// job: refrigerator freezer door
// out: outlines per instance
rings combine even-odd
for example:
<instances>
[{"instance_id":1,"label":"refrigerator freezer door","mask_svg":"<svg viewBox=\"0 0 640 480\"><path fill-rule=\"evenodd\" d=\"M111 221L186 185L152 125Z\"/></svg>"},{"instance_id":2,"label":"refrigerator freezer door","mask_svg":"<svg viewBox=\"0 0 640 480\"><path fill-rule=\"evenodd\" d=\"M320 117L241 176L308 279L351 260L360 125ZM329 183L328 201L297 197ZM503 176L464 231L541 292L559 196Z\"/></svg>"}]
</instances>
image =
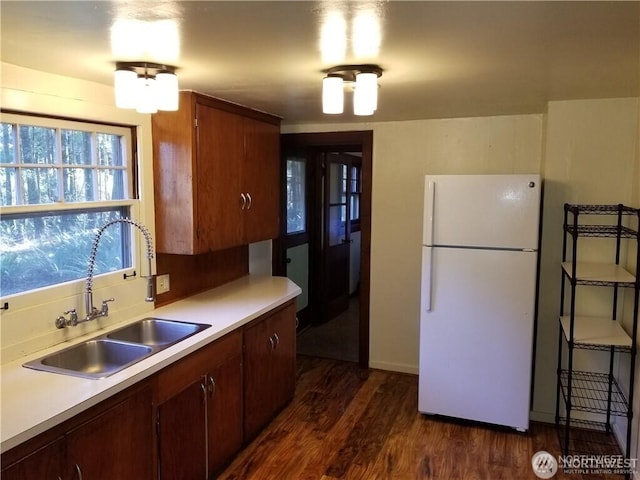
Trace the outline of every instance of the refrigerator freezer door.
<instances>
[{"instance_id":1,"label":"refrigerator freezer door","mask_svg":"<svg viewBox=\"0 0 640 480\"><path fill-rule=\"evenodd\" d=\"M541 180L539 175L441 175L425 176L425 198L423 228L423 245L463 246L497 248L537 249L540 207Z\"/></svg>"},{"instance_id":2,"label":"refrigerator freezer door","mask_svg":"<svg viewBox=\"0 0 640 480\"><path fill-rule=\"evenodd\" d=\"M528 429L537 252L529 252L443 248L433 248L431 253L423 251L423 256L431 258L432 277L430 310L421 307L420 331L419 411L506 426L524 430Z\"/></svg>"}]
</instances>

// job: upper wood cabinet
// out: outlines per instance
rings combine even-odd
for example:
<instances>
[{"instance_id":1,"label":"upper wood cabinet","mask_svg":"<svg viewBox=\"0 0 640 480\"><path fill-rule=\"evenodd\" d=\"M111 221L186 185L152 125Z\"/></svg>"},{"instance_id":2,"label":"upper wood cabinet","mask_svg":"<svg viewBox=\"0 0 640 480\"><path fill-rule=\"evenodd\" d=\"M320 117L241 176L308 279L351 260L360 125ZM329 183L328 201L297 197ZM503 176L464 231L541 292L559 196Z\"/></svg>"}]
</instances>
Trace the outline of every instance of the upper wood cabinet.
<instances>
[{"instance_id":1,"label":"upper wood cabinet","mask_svg":"<svg viewBox=\"0 0 640 480\"><path fill-rule=\"evenodd\" d=\"M159 112L152 117L156 227L156 247L158 252L174 254L196 254L219 250L277 237L279 229L279 147L280 118L193 92L180 92L180 110L173 112Z\"/></svg>"}]
</instances>

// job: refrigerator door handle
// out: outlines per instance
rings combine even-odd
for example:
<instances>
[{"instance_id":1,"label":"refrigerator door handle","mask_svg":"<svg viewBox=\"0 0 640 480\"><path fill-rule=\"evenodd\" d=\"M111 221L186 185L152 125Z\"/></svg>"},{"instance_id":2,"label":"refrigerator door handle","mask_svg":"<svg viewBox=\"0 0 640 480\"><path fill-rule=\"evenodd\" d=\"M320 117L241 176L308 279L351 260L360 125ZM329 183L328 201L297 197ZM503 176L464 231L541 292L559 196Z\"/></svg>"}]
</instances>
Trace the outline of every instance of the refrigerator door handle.
<instances>
[{"instance_id":1,"label":"refrigerator door handle","mask_svg":"<svg viewBox=\"0 0 640 480\"><path fill-rule=\"evenodd\" d=\"M422 303L422 307L425 312L430 312L431 310L432 291L433 267L433 247L423 247L422 270L422 290L421 295Z\"/></svg>"},{"instance_id":2,"label":"refrigerator door handle","mask_svg":"<svg viewBox=\"0 0 640 480\"><path fill-rule=\"evenodd\" d=\"M423 243L428 246L433 246L433 230L434 222L435 200L435 182L432 180L427 180L425 185L426 191L426 203L424 212L423 227Z\"/></svg>"}]
</instances>

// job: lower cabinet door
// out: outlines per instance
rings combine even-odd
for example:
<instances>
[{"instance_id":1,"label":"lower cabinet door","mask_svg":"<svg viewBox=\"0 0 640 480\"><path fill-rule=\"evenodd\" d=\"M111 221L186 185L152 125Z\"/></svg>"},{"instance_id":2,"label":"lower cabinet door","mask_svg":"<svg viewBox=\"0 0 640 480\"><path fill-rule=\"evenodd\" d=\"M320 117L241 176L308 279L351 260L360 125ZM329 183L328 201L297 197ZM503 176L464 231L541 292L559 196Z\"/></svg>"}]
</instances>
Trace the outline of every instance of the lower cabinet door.
<instances>
[{"instance_id":1,"label":"lower cabinet door","mask_svg":"<svg viewBox=\"0 0 640 480\"><path fill-rule=\"evenodd\" d=\"M135 479L151 479L153 475L153 423L151 409L151 388L146 388L129 397L93 419L70 431L65 435L66 443L66 461L68 473L64 478L79 478L95 480Z\"/></svg>"},{"instance_id":2,"label":"lower cabinet door","mask_svg":"<svg viewBox=\"0 0 640 480\"><path fill-rule=\"evenodd\" d=\"M258 433L293 396L295 387L295 308L293 302L245 330L244 385L244 429L245 441L254 438Z\"/></svg>"},{"instance_id":3,"label":"lower cabinet door","mask_svg":"<svg viewBox=\"0 0 640 480\"><path fill-rule=\"evenodd\" d=\"M212 370L209 375L209 391L210 395L207 403L208 411L208 422L209 476L217 474L241 448L243 440L242 412L243 408L242 387L242 355L236 355Z\"/></svg>"},{"instance_id":4,"label":"lower cabinet door","mask_svg":"<svg viewBox=\"0 0 640 480\"><path fill-rule=\"evenodd\" d=\"M2 470L0 477L4 480L18 480L49 479L54 480L63 478L64 460L64 438L61 437L53 442L43 447L29 455L7 468Z\"/></svg>"},{"instance_id":5,"label":"lower cabinet door","mask_svg":"<svg viewBox=\"0 0 640 480\"><path fill-rule=\"evenodd\" d=\"M178 479L185 480L206 478L207 469L206 460L206 408L204 378L200 378L179 393L158 406L158 445L160 476L161 480L171 480Z\"/></svg>"}]
</instances>

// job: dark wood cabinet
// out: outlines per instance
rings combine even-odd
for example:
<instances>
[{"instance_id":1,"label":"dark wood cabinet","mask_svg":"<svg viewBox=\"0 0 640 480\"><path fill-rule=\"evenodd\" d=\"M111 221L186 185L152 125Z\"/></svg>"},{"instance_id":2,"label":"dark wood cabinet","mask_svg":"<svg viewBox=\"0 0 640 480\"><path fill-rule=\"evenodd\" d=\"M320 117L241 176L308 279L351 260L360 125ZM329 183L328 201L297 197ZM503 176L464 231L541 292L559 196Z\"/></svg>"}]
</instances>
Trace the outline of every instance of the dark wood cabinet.
<instances>
[{"instance_id":1,"label":"dark wood cabinet","mask_svg":"<svg viewBox=\"0 0 640 480\"><path fill-rule=\"evenodd\" d=\"M163 480L195 478L210 478L223 467L242 446L242 331L237 331L229 334L211 345L204 347L160 372L156 377L158 447L160 476Z\"/></svg>"},{"instance_id":2,"label":"dark wood cabinet","mask_svg":"<svg viewBox=\"0 0 640 480\"><path fill-rule=\"evenodd\" d=\"M223 469L229 461L241 448L243 443L242 411L242 352L237 350L235 355L212 369L208 377L207 400L208 430L208 470L210 477Z\"/></svg>"},{"instance_id":3,"label":"dark wood cabinet","mask_svg":"<svg viewBox=\"0 0 640 480\"><path fill-rule=\"evenodd\" d=\"M280 162L272 160L280 158L280 126L245 117L245 158L242 184L248 203L244 211L244 243L252 243L266 239L276 238L279 234L279 204Z\"/></svg>"},{"instance_id":4,"label":"dark wood cabinet","mask_svg":"<svg viewBox=\"0 0 640 480\"><path fill-rule=\"evenodd\" d=\"M277 413L293 396L295 387L295 307L292 301L282 308L260 319L245 329L244 376L244 429L245 441L253 438Z\"/></svg>"},{"instance_id":5,"label":"dark wood cabinet","mask_svg":"<svg viewBox=\"0 0 640 480\"><path fill-rule=\"evenodd\" d=\"M158 406L158 425L157 429L160 478L165 479L201 479L206 478L206 416L204 384L204 378L200 377L181 391Z\"/></svg>"},{"instance_id":6,"label":"dark wood cabinet","mask_svg":"<svg viewBox=\"0 0 640 480\"><path fill-rule=\"evenodd\" d=\"M12 465L2 470L1 478L5 480L49 479L54 480L63 478L64 467L65 463L64 458L64 438L60 437L52 442L27 455Z\"/></svg>"},{"instance_id":7,"label":"dark wood cabinet","mask_svg":"<svg viewBox=\"0 0 640 480\"><path fill-rule=\"evenodd\" d=\"M131 478L142 479L151 479L153 475L153 430L151 396L151 389L148 384L141 388L136 388L135 392L117 395L88 411L3 455L2 462L7 465L2 471L2 478L7 480L60 479L85 479L106 480ZM31 447L43 441L47 443L43 446Z\"/></svg>"},{"instance_id":8,"label":"dark wood cabinet","mask_svg":"<svg viewBox=\"0 0 640 480\"><path fill-rule=\"evenodd\" d=\"M65 435L66 447L67 478L102 479L106 480L131 478L142 479L153 477L153 460L151 401L151 388L146 388L138 393L129 397L98 416L70 431Z\"/></svg>"},{"instance_id":9,"label":"dark wood cabinet","mask_svg":"<svg viewBox=\"0 0 640 480\"><path fill-rule=\"evenodd\" d=\"M197 254L215 251L277 237L279 224L279 118L193 92L180 92L180 110L173 112L160 112L152 116L152 129L154 152L154 193L156 217L156 245L158 253L181 254Z\"/></svg>"}]
</instances>

